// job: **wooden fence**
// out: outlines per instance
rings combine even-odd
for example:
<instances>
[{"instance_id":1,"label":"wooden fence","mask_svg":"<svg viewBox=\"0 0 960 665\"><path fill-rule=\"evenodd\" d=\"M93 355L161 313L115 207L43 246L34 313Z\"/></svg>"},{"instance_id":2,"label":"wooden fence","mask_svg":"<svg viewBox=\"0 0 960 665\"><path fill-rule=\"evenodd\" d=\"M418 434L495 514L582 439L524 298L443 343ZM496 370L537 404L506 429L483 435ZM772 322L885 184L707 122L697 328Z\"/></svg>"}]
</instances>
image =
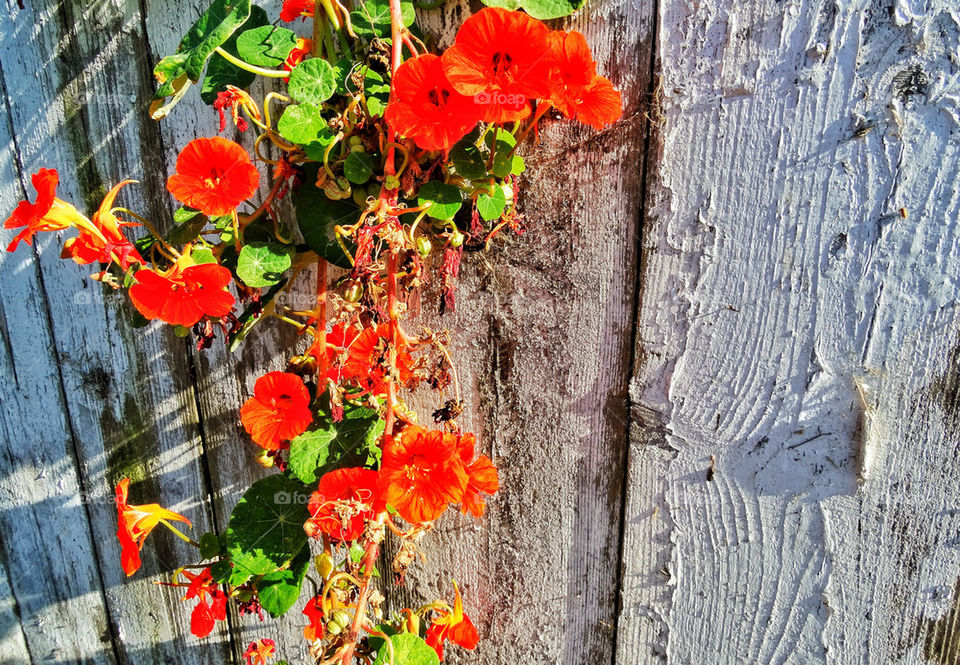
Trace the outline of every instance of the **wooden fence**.
<instances>
[{"instance_id":1,"label":"wooden fence","mask_svg":"<svg viewBox=\"0 0 960 665\"><path fill-rule=\"evenodd\" d=\"M448 652L450 663L510 664L960 663L960 406L960 329L955 299L960 291L960 11L952 0L588 0L589 7L568 24L586 34L602 69L624 91L625 118L605 132L552 124L531 156L523 203L531 231L467 261L459 309L441 320L424 299L423 318L455 332L454 349L469 396L465 427L477 432L503 473L503 487L483 521L444 516L404 588L386 588L389 598L409 603L448 594L450 573L464 586L483 641L475 653ZM272 637L292 663L306 663L298 606L281 622L232 616L230 627L201 642L189 636L189 611L175 590L154 586L190 554L165 532L153 535L141 573L128 580L120 569L111 482L124 473L134 478L135 500L156 500L190 516L200 531L222 527L242 488L260 473L236 413L258 375L281 367L289 333L268 326L236 355L218 347L201 354L163 327L131 328L124 296L107 292L58 255L62 239L47 237L36 249L0 256L0 663L229 663L253 637ZM159 125L146 117L153 65L195 20L201 0L25 0L25 9L10 0L0 22L0 213L12 209L41 165L60 169L63 197L94 206L106 187L127 176L141 179L139 206L168 221L173 206L162 184L180 145L215 131L215 115L192 95ZM446 40L470 9L453 1L426 20Z\"/></svg>"}]
</instances>

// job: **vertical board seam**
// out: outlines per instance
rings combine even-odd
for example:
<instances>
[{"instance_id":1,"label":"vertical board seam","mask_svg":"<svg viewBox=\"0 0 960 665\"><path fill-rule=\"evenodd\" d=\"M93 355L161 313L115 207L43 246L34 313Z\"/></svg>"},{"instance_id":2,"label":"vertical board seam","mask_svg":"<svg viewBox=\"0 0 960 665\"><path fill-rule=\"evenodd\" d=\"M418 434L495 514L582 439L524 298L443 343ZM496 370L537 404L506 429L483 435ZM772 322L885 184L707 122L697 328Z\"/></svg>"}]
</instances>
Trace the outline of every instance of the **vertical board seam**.
<instances>
[{"instance_id":1,"label":"vertical board seam","mask_svg":"<svg viewBox=\"0 0 960 665\"><path fill-rule=\"evenodd\" d=\"M651 171L650 152L653 141L654 125L649 110L656 102L656 72L658 56L659 6L661 0L652 0L652 22L649 33L650 37L648 80L646 93L648 109L643 136L643 150L639 166L640 178L640 202L636 224L634 298L630 321L630 336L631 340L627 370L626 410L627 414L624 452L622 458L622 478L619 529L616 581L617 596L615 613L613 619L613 640L611 654L611 665L617 664L620 633L620 617L623 610L624 548L631 459L632 408L633 404L631 388L636 368L638 337L642 292L643 233L648 210L647 199L649 192L648 181Z\"/></svg>"}]
</instances>

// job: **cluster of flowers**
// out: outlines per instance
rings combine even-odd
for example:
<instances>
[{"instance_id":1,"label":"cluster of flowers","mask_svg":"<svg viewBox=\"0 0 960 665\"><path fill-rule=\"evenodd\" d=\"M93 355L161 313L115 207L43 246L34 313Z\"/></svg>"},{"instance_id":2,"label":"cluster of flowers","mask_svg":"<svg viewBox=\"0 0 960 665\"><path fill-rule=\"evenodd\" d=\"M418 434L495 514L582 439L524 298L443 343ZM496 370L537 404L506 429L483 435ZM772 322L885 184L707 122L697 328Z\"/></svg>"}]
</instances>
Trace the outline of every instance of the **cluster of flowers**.
<instances>
[{"instance_id":1,"label":"cluster of flowers","mask_svg":"<svg viewBox=\"0 0 960 665\"><path fill-rule=\"evenodd\" d=\"M223 132L229 116L240 131L256 126L255 160L273 165L273 189L250 214L237 213L258 191L262 176L248 151L222 137L193 139L180 153L166 189L182 205L174 232L162 235L147 218L114 204L127 179L112 188L91 218L56 196L58 172L44 168L33 176L36 200L20 202L4 227L19 230L7 249L12 252L41 232L77 231L63 245L63 257L104 267L92 277L113 288L127 287L131 303L143 317L194 331L204 349L218 324L230 340L262 318L277 318L314 337L307 350L291 356L287 369L261 376L240 411L240 423L260 450L259 461L308 497L299 551L270 550L266 532L256 549L275 557L248 574L237 574L235 558L249 554L227 535L205 534L196 543L172 524L190 520L157 504L130 505L127 477L116 485L121 565L129 577L141 567L140 552L149 533L161 524L200 550L202 562L177 571L169 585L185 589L184 600L192 600L191 632L206 638L227 615L228 603L263 617L262 594L271 574L301 571L291 584L297 596L309 563L311 541L323 547L313 566L324 582L306 604L304 634L318 663L349 665L357 648L364 663L375 656L369 640L405 636L428 644L442 661L445 640L473 649L479 633L465 612L456 582L453 605L440 600L384 622L373 583L373 564L387 528L402 541L393 565L398 582L414 558L419 537L452 505L478 518L484 514L486 497L500 490L497 468L455 421L463 407L444 333L406 334L401 325L402 301L422 283L434 240L441 240L442 309L451 306L466 234L481 249L505 226L520 231L514 191L522 169L512 161L513 153L550 109L601 130L621 117L621 94L601 75L582 34L553 30L522 12L488 7L466 20L444 54L420 53L413 33L398 23L400 0L389 0L393 56L379 74L371 68L386 40L357 38L340 3L286 0L280 19L312 18L316 6L326 7L325 28L343 26L365 53L343 67L342 89L328 83L334 72L331 34L321 41L328 54L320 58L314 41L267 25L244 32L249 54L268 59L279 52L274 71L251 65L218 47L234 66L290 82L292 99L270 92L261 109L248 92L233 84L222 85L213 102ZM371 457L294 466L294 448L313 432L335 437L337 424L356 413L376 423L364 431L373 438ZM316 307L300 312L270 301L312 262L317 270ZM420 426L400 395L425 384L448 398L433 415L436 429ZM273 205L289 190L305 204L294 206L315 225L285 223ZM250 665L262 665L275 655L274 641L254 640L243 655ZM289 101L282 117L295 120L270 126L270 95ZM240 16L234 25L221 24L207 37L223 42L244 22ZM349 271L329 294L328 261ZM149 232L135 242L124 236L123 227L142 226ZM216 11L197 23L203 31L226 19ZM255 482L241 501L265 501L257 486ZM390 94L378 111L372 102L379 86ZM274 617L287 611L291 604L266 608ZM280 155L272 160L261 149L269 143ZM347 212L330 206L352 196Z\"/></svg>"},{"instance_id":2,"label":"cluster of flowers","mask_svg":"<svg viewBox=\"0 0 960 665\"><path fill-rule=\"evenodd\" d=\"M442 55L424 54L405 61L396 71L393 82L393 97L385 113L386 121L392 130L415 141L421 148L429 150L448 150L480 122L500 124L522 121L532 114L531 102L537 102L537 115L544 115L552 105L568 117L600 129L616 121L621 116L621 96L609 80L597 74L595 61L583 35L575 31L551 31L546 25L524 13L497 8L487 8L466 20L457 33L455 41Z\"/></svg>"}]
</instances>

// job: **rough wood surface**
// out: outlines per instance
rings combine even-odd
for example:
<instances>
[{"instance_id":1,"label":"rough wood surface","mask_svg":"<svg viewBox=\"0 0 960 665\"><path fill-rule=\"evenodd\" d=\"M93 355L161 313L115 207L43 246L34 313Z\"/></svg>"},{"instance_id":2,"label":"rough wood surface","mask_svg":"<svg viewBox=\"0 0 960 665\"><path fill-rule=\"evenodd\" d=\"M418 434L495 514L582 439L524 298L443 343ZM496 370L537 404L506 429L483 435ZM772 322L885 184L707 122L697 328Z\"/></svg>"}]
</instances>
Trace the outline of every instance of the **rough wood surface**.
<instances>
[{"instance_id":1,"label":"rough wood surface","mask_svg":"<svg viewBox=\"0 0 960 665\"><path fill-rule=\"evenodd\" d=\"M665 116L645 227L641 298L625 535L624 609L618 663L957 663L957 501L960 476L956 466L958 365L956 300L960 286L958 68L960 15L952 2L665 2L661 3L658 42Z\"/></svg>"}]
</instances>

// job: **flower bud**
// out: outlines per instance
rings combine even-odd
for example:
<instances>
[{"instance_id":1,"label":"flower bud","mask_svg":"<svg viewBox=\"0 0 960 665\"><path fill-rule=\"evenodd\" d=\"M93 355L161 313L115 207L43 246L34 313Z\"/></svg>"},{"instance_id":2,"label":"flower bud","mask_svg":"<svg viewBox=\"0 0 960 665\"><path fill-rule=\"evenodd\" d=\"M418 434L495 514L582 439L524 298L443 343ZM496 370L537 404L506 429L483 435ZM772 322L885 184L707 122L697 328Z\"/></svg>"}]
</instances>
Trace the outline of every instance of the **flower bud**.
<instances>
[{"instance_id":1,"label":"flower bud","mask_svg":"<svg viewBox=\"0 0 960 665\"><path fill-rule=\"evenodd\" d=\"M355 280L346 280L343 293L343 297L347 302L354 303L359 302L363 295L364 291L362 284Z\"/></svg>"},{"instance_id":2,"label":"flower bud","mask_svg":"<svg viewBox=\"0 0 960 665\"><path fill-rule=\"evenodd\" d=\"M432 249L432 243L428 237L421 235L416 240L416 250L422 258L426 258L430 253Z\"/></svg>"},{"instance_id":3,"label":"flower bud","mask_svg":"<svg viewBox=\"0 0 960 665\"><path fill-rule=\"evenodd\" d=\"M501 188L508 203L512 202L514 199L514 188L510 185L504 184Z\"/></svg>"},{"instance_id":4,"label":"flower bud","mask_svg":"<svg viewBox=\"0 0 960 665\"><path fill-rule=\"evenodd\" d=\"M173 328L173 332L175 336L182 338L187 337L190 333L190 328L185 326L179 325L175 325Z\"/></svg>"},{"instance_id":5,"label":"flower bud","mask_svg":"<svg viewBox=\"0 0 960 665\"><path fill-rule=\"evenodd\" d=\"M256 462L260 465L265 468L273 468L275 461L274 457L270 453L270 451L265 450L261 450L258 454L256 458Z\"/></svg>"},{"instance_id":6,"label":"flower bud","mask_svg":"<svg viewBox=\"0 0 960 665\"><path fill-rule=\"evenodd\" d=\"M316 556L314 562L318 572L325 581L330 577L334 569L334 561L330 554L325 552Z\"/></svg>"},{"instance_id":7,"label":"flower bud","mask_svg":"<svg viewBox=\"0 0 960 665\"><path fill-rule=\"evenodd\" d=\"M384 182L384 186L389 190L394 190L399 189L400 185L400 180L394 175L386 175Z\"/></svg>"},{"instance_id":8,"label":"flower bud","mask_svg":"<svg viewBox=\"0 0 960 665\"><path fill-rule=\"evenodd\" d=\"M458 230L454 230L452 234L449 237L449 242L451 247L457 248L461 246L464 241L464 237L462 233Z\"/></svg>"}]
</instances>

